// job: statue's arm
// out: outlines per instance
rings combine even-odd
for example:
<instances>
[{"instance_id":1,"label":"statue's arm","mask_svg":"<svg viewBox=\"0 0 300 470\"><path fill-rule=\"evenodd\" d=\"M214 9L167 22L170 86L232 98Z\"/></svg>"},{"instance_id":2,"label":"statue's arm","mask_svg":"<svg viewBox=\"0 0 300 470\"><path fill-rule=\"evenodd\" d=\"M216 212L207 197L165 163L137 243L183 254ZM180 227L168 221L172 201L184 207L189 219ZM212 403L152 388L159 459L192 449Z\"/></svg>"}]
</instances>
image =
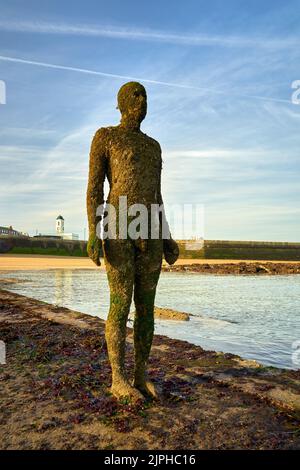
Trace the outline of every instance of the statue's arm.
<instances>
[{"instance_id":1,"label":"statue's arm","mask_svg":"<svg viewBox=\"0 0 300 470\"><path fill-rule=\"evenodd\" d=\"M104 183L107 171L107 145L106 130L102 128L98 130L93 138L90 151L89 162L89 172L87 192L87 210L89 230L89 238L87 250L89 256L97 266L100 266L101 241L97 236L97 224L101 219L101 215L96 215L97 208L104 203Z\"/></svg>"},{"instance_id":2,"label":"statue's arm","mask_svg":"<svg viewBox=\"0 0 300 470\"><path fill-rule=\"evenodd\" d=\"M164 256L166 260L169 265L174 264L178 258L179 254L179 248L175 240L172 238L169 227L166 217L163 202L161 187L161 175L162 167L161 148L160 151L160 173L158 187L158 204L162 207L162 211L160 214L160 221L162 230L162 234L167 236L163 241L163 248Z\"/></svg>"},{"instance_id":3,"label":"statue's arm","mask_svg":"<svg viewBox=\"0 0 300 470\"><path fill-rule=\"evenodd\" d=\"M162 166L161 149L160 151L160 173L159 177L157 193L158 203L161 209L160 216L160 224L163 225L164 225L164 233L166 236L168 232L170 234L168 222L167 222L165 213L163 200L161 188L161 180Z\"/></svg>"}]
</instances>

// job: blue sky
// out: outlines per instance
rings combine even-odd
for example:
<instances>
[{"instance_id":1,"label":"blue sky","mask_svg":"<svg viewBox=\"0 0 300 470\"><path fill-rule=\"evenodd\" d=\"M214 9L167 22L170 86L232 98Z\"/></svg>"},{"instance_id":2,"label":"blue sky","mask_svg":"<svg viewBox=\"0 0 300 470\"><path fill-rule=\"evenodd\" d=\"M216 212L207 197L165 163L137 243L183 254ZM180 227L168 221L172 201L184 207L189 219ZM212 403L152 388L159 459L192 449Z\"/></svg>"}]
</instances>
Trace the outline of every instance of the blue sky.
<instances>
[{"instance_id":1,"label":"blue sky","mask_svg":"<svg viewBox=\"0 0 300 470\"><path fill-rule=\"evenodd\" d=\"M163 152L163 195L166 204L199 203L205 206L205 239L223 239L300 241L300 188L299 181L300 159L300 106L292 103L292 82L300 79L300 1L292 1L165 1L140 2L134 1L15 1L5 2L0 0L0 79L6 82L6 104L0 106L0 225L11 225L28 233L53 231L56 216L60 213L65 217L66 230L82 235L86 222L85 196L90 142L96 128L119 123L119 113L116 109L116 95L120 86L130 78L139 79L146 87L148 94L148 114L141 129L159 141Z\"/></svg>"}]
</instances>

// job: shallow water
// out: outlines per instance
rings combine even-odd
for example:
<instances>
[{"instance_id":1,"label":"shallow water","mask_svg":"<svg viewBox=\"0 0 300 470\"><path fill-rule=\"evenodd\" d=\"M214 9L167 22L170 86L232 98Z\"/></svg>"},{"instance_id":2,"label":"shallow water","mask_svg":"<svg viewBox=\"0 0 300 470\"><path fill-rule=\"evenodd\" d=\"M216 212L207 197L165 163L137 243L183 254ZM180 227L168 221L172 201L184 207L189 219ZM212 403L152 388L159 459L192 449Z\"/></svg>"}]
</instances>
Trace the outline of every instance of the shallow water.
<instances>
[{"instance_id":1,"label":"shallow water","mask_svg":"<svg viewBox=\"0 0 300 470\"><path fill-rule=\"evenodd\" d=\"M156 306L167 307L193 314L189 322L180 322L156 320L155 332L175 338L182 339L201 346L206 349L236 353L243 357L256 360L265 365L297 369L300 365L292 362L292 355L295 351L292 346L293 342L300 340L300 276L295 275L283 276L220 276L185 273L162 273L157 290ZM9 285L9 290L41 300L100 317L106 319L109 302L109 291L105 272L90 270L46 270L44 271L27 271L11 272L2 276L26 280L27 282Z\"/></svg>"}]
</instances>

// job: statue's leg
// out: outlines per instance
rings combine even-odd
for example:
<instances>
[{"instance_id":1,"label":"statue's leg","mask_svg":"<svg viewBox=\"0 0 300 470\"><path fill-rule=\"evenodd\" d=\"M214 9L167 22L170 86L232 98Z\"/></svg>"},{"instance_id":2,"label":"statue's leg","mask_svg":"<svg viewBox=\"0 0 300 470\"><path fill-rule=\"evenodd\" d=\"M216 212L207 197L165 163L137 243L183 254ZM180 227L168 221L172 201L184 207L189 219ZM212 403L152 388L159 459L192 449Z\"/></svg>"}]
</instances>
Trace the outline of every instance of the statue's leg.
<instances>
[{"instance_id":1,"label":"statue's leg","mask_svg":"<svg viewBox=\"0 0 300 470\"><path fill-rule=\"evenodd\" d=\"M132 296L134 277L134 248L129 240L107 240L104 244L104 254L110 291L110 308L106 324L105 334L107 343L108 353L112 371L112 383L111 390L112 394L118 398L127 396L135 401L144 398L139 391L129 384L126 376L125 365L126 327Z\"/></svg>"},{"instance_id":2,"label":"statue's leg","mask_svg":"<svg viewBox=\"0 0 300 470\"><path fill-rule=\"evenodd\" d=\"M134 299L136 310L134 324L135 369L134 374L134 386L138 389L145 395L149 395L153 397L157 397L157 391L152 383L146 377L146 371L147 363L151 348L154 330L154 304L157 284L161 270L162 254L162 245L161 240L148 240L146 252L138 252L136 256L136 267L134 293Z\"/></svg>"}]
</instances>

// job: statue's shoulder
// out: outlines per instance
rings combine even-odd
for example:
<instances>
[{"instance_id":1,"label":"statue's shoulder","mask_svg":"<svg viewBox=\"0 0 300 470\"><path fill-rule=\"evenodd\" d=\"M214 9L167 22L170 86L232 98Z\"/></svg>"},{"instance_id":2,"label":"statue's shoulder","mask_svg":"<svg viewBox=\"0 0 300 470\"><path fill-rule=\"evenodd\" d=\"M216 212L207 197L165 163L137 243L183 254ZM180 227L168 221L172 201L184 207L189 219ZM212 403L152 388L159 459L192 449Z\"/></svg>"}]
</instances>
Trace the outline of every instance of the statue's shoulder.
<instances>
[{"instance_id":1,"label":"statue's shoulder","mask_svg":"<svg viewBox=\"0 0 300 470\"><path fill-rule=\"evenodd\" d=\"M155 147L161 152L161 147L158 141L144 133L143 133L146 139Z\"/></svg>"},{"instance_id":2,"label":"statue's shoulder","mask_svg":"<svg viewBox=\"0 0 300 470\"><path fill-rule=\"evenodd\" d=\"M98 129L95 133L95 137L101 138L105 138L110 136L112 134L114 127L115 126L110 126L108 127L102 127Z\"/></svg>"},{"instance_id":3,"label":"statue's shoulder","mask_svg":"<svg viewBox=\"0 0 300 470\"><path fill-rule=\"evenodd\" d=\"M94 140L97 144L102 146L109 147L110 144L115 134L115 126L110 126L108 127L102 127L97 130L94 135Z\"/></svg>"}]
</instances>

